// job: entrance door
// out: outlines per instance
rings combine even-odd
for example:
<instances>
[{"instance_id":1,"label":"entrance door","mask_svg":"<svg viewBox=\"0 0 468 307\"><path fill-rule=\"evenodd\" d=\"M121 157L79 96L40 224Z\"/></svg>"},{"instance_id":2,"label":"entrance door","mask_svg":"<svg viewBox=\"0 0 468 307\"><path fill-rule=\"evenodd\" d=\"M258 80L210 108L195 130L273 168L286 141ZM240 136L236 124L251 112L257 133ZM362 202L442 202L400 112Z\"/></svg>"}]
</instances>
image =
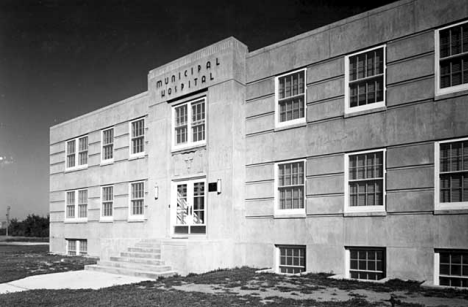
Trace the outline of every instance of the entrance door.
<instances>
[{"instance_id":1,"label":"entrance door","mask_svg":"<svg viewBox=\"0 0 468 307\"><path fill-rule=\"evenodd\" d=\"M197 179L199 180L194 180L179 182L173 182L172 188L173 190L173 205L172 224L174 228L174 234L206 234L206 183L204 179Z\"/></svg>"}]
</instances>

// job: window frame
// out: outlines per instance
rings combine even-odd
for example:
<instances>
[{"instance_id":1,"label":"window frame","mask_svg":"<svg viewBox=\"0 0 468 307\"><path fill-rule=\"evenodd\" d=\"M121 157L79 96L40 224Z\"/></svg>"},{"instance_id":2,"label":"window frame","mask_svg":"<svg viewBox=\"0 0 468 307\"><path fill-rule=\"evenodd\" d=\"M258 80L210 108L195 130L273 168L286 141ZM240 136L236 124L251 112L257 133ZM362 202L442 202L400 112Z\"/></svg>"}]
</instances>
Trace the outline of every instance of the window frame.
<instances>
[{"instance_id":1,"label":"window frame","mask_svg":"<svg viewBox=\"0 0 468 307\"><path fill-rule=\"evenodd\" d=\"M295 216L305 217L306 213L307 201L307 166L306 159L298 159L294 160L291 160L274 163L274 215L278 217L297 217ZM303 175L304 179L303 188L303 204L304 204L303 208L293 209L280 209L279 181L279 165L298 163L296 162L302 162L304 170Z\"/></svg>"},{"instance_id":2,"label":"window frame","mask_svg":"<svg viewBox=\"0 0 468 307\"><path fill-rule=\"evenodd\" d=\"M89 202L89 196L88 189L86 188L82 188L80 189L70 190L66 190L65 193L65 207L64 222L87 222L88 220ZM86 196L87 201L86 204L86 217L79 217L79 207L81 203L80 204L79 197L79 192L81 191L86 191ZM68 217L68 195L69 193L73 193L74 197L74 202L73 206L74 210L74 216L72 217Z\"/></svg>"},{"instance_id":3,"label":"window frame","mask_svg":"<svg viewBox=\"0 0 468 307\"><path fill-rule=\"evenodd\" d=\"M305 245L300 245L292 244L294 245L286 244L277 244L279 245L275 245L275 257L274 261L275 265L275 271L277 274L286 275L298 275L305 274L307 271L307 246ZM284 248L299 249L303 250L304 266L284 265L281 264L281 248ZM290 267L299 268L303 267L303 271L298 273L287 273L281 272L281 268L282 266L286 267Z\"/></svg>"},{"instance_id":4,"label":"window frame","mask_svg":"<svg viewBox=\"0 0 468 307\"><path fill-rule=\"evenodd\" d=\"M66 255L71 256L83 256L88 255L87 247L88 245L87 239L65 239L66 241ZM74 255L70 254L71 251L70 248L71 243L73 243L75 248L74 251ZM83 246L86 246L86 250L84 253L83 250Z\"/></svg>"},{"instance_id":5,"label":"window frame","mask_svg":"<svg viewBox=\"0 0 468 307\"><path fill-rule=\"evenodd\" d=\"M468 201L460 202L446 202L444 203L440 201L440 145L447 143L453 143L463 141L468 141L468 137L460 138L435 142L434 149L435 150L434 155L434 210L438 211L441 210L459 210L468 209Z\"/></svg>"},{"instance_id":6,"label":"window frame","mask_svg":"<svg viewBox=\"0 0 468 307\"><path fill-rule=\"evenodd\" d=\"M307 68L302 68L276 76L275 75L274 84L275 106L275 127L280 128L292 126L301 125L306 123L307 115ZM304 98L304 117L293 119L288 121L280 122L280 112L279 101L280 103L279 94L279 79L283 77L301 72L302 70L304 73L304 94L303 92Z\"/></svg>"},{"instance_id":7,"label":"window frame","mask_svg":"<svg viewBox=\"0 0 468 307\"><path fill-rule=\"evenodd\" d=\"M129 198L129 203L128 208L129 206L128 215L128 219L133 221L138 220L136 221L140 221L144 220L146 211L145 208L146 202L147 186L145 182L146 181L137 181L133 182L129 182L129 195L128 200ZM143 197L141 198L133 199L132 190L132 186L135 184L141 184L139 183L143 184ZM133 214L133 201L135 200L143 200L142 209L142 214Z\"/></svg>"},{"instance_id":8,"label":"window frame","mask_svg":"<svg viewBox=\"0 0 468 307\"><path fill-rule=\"evenodd\" d=\"M144 117L140 117L129 122L129 159L139 158L145 156L146 144L145 146L146 140L146 118ZM137 122L139 121L143 121L143 136L133 137L133 123ZM143 139L143 149L141 152L135 153L133 151L133 140L142 137Z\"/></svg>"},{"instance_id":9,"label":"window frame","mask_svg":"<svg viewBox=\"0 0 468 307\"><path fill-rule=\"evenodd\" d=\"M387 276L387 248L383 247L375 246L345 246L345 278L354 280L365 281L379 281L384 280ZM369 251L380 251L383 253L382 264L383 269L382 270L383 275L381 279L371 279L351 278L351 250L360 250L368 252ZM374 270L376 271L368 271L376 273L380 271ZM358 271L363 271L361 270L355 270Z\"/></svg>"},{"instance_id":10,"label":"window frame","mask_svg":"<svg viewBox=\"0 0 468 307\"><path fill-rule=\"evenodd\" d=\"M82 169L84 169L88 167L89 159L89 136L87 135L83 135L78 137L71 139L65 141L65 171L72 171ZM79 164L80 160L79 158L81 153L85 151L80 151L80 140L86 138L87 145L86 152L87 153L86 158L86 164ZM68 165L69 159L68 159L71 155L69 152L69 148L68 143L70 142L74 142L74 147L73 145L74 150L73 155L74 166L69 167Z\"/></svg>"},{"instance_id":11,"label":"window frame","mask_svg":"<svg viewBox=\"0 0 468 307\"><path fill-rule=\"evenodd\" d=\"M114 185L103 185L105 186L101 186L100 205L100 222L112 222L114 218L115 208L115 204L114 206L115 200ZM104 188L112 188L112 197L111 201L107 200L105 201L108 202L112 202L112 215L104 215L104 207L103 209L104 201Z\"/></svg>"},{"instance_id":12,"label":"window frame","mask_svg":"<svg viewBox=\"0 0 468 307\"><path fill-rule=\"evenodd\" d=\"M440 72L441 74L440 67L440 32L444 30L462 25L468 23L468 19L464 21L460 22L443 27L435 30L434 33L434 39L435 45L434 43L435 53L434 60L435 60L434 64L435 74L435 96L439 96L463 91L468 90L468 83L461 84L459 85L442 88L440 86Z\"/></svg>"},{"instance_id":13,"label":"window frame","mask_svg":"<svg viewBox=\"0 0 468 307\"><path fill-rule=\"evenodd\" d=\"M387 69L386 58L386 44L384 44L350 54L345 56L345 82L344 80L345 88L345 114L349 114L382 108L386 106L386 96L387 92L386 79ZM350 107L350 58L355 56L376 50L383 48L383 95L383 99L382 101L355 107ZM357 81L356 79L352 82Z\"/></svg>"},{"instance_id":14,"label":"window frame","mask_svg":"<svg viewBox=\"0 0 468 307\"><path fill-rule=\"evenodd\" d=\"M101 165L108 164L110 164L114 162L115 147L115 131L114 127L109 127L111 128L102 129L101 132ZM104 133L112 130L112 143L106 144L104 144ZM105 147L108 146L112 146L112 158L105 159Z\"/></svg>"},{"instance_id":15,"label":"window frame","mask_svg":"<svg viewBox=\"0 0 468 307\"><path fill-rule=\"evenodd\" d=\"M363 213L382 212L386 212L386 177L387 172L386 167L386 148L381 148L383 149L378 149L347 153L345 153L344 158L345 159L344 164L345 171L344 176L345 200L344 213ZM350 206L350 200L349 177L349 156L361 155L375 152L382 152L383 156L383 167L382 186L383 192L382 198L383 206Z\"/></svg>"},{"instance_id":16,"label":"window frame","mask_svg":"<svg viewBox=\"0 0 468 307\"><path fill-rule=\"evenodd\" d=\"M205 146L207 142L208 134L208 106L207 99L206 95L198 97L194 97L188 100L180 102L171 106L171 137L172 151L176 151L191 148ZM204 139L200 141L193 142L192 112L192 104L200 102L203 101L204 107ZM177 138L176 129L176 109L185 105L187 108L187 139L186 143L178 144L176 142L176 136Z\"/></svg>"},{"instance_id":17,"label":"window frame","mask_svg":"<svg viewBox=\"0 0 468 307\"><path fill-rule=\"evenodd\" d=\"M446 253L454 253L465 254L468 258L468 250L466 249L448 249L445 248L441 249L435 249L434 252L434 265L433 284L436 286L447 288L468 289L468 287L451 286L445 285L441 285L440 282L441 275L440 272L440 254L445 252ZM444 275L441 277L464 279L468 281L468 276L463 277L463 275ZM463 266L463 262L459 265Z\"/></svg>"}]
</instances>

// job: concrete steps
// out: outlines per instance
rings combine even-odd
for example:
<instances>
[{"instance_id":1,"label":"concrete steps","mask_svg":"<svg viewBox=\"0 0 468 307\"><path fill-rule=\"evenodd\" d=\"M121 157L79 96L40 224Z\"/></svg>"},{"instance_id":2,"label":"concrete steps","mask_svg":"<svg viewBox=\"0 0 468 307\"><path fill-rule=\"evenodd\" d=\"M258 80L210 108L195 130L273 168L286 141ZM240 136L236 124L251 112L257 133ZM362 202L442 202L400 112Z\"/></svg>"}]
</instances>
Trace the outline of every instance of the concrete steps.
<instances>
[{"instance_id":1,"label":"concrete steps","mask_svg":"<svg viewBox=\"0 0 468 307\"><path fill-rule=\"evenodd\" d=\"M161 253L160 242L153 240L144 240L127 249L127 251L121 252L119 256L113 256L107 261L100 261L95 265L89 265L85 266L85 270L97 271L123 275L151 278L156 279L160 277L165 277L175 275L176 273L171 266L167 266L161 258Z\"/></svg>"}]
</instances>

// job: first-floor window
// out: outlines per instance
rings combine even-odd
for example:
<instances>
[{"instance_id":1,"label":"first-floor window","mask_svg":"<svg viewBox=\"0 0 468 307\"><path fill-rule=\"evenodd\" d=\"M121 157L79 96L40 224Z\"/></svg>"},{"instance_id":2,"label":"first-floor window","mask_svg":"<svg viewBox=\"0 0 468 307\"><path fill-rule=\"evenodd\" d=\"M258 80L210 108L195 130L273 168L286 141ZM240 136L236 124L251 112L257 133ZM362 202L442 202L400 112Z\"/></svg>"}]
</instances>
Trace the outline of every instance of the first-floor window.
<instances>
[{"instance_id":1,"label":"first-floor window","mask_svg":"<svg viewBox=\"0 0 468 307\"><path fill-rule=\"evenodd\" d=\"M131 215L143 215L144 211L144 182L139 182L135 183L131 183Z\"/></svg>"},{"instance_id":2,"label":"first-floor window","mask_svg":"<svg viewBox=\"0 0 468 307\"><path fill-rule=\"evenodd\" d=\"M113 215L113 186L102 187L102 201L101 216L105 218L108 217L112 217Z\"/></svg>"},{"instance_id":3,"label":"first-floor window","mask_svg":"<svg viewBox=\"0 0 468 307\"><path fill-rule=\"evenodd\" d=\"M347 154L345 158L348 166L346 170L347 190L347 204L346 209L349 211L369 211L367 210L381 211L385 210L384 202L385 196L385 173L384 160L385 154L384 150Z\"/></svg>"},{"instance_id":4,"label":"first-floor window","mask_svg":"<svg viewBox=\"0 0 468 307\"><path fill-rule=\"evenodd\" d=\"M279 254L279 273L296 274L306 271L306 248L303 246L278 246Z\"/></svg>"},{"instance_id":5,"label":"first-floor window","mask_svg":"<svg viewBox=\"0 0 468 307\"><path fill-rule=\"evenodd\" d=\"M88 195L86 189L82 189L80 190L66 191L66 219L77 219L86 220L87 216L87 211Z\"/></svg>"},{"instance_id":6,"label":"first-floor window","mask_svg":"<svg viewBox=\"0 0 468 307\"><path fill-rule=\"evenodd\" d=\"M305 161L292 161L294 162L282 163L277 164L277 182L278 208L280 211L297 209L304 210L305 174Z\"/></svg>"},{"instance_id":7,"label":"first-floor window","mask_svg":"<svg viewBox=\"0 0 468 307\"><path fill-rule=\"evenodd\" d=\"M439 285L446 286L457 287L461 287L468 288L468 250L438 250L439 256L439 275L438 277Z\"/></svg>"},{"instance_id":8,"label":"first-floor window","mask_svg":"<svg viewBox=\"0 0 468 307\"><path fill-rule=\"evenodd\" d=\"M79 254L82 255L87 255L87 240L79 240Z\"/></svg>"},{"instance_id":9,"label":"first-floor window","mask_svg":"<svg viewBox=\"0 0 468 307\"><path fill-rule=\"evenodd\" d=\"M348 248L349 256L349 274L350 278L368 280L379 280L385 278L385 248Z\"/></svg>"}]
</instances>

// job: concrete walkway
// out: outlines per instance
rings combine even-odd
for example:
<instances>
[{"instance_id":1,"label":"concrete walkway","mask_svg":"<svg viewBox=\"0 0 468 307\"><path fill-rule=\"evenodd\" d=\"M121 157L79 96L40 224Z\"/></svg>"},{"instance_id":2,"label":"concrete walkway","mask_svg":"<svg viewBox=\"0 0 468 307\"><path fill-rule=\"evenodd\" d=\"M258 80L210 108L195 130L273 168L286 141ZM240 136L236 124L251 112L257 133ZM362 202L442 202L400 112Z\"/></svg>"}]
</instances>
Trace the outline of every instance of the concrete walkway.
<instances>
[{"instance_id":1,"label":"concrete walkway","mask_svg":"<svg viewBox=\"0 0 468 307\"><path fill-rule=\"evenodd\" d=\"M100 272L88 271L72 271L60 273L47 274L32 276L22 279L6 283L0 284L0 294L37 289L97 289L114 286L141 282L154 279L118 275Z\"/></svg>"}]
</instances>

